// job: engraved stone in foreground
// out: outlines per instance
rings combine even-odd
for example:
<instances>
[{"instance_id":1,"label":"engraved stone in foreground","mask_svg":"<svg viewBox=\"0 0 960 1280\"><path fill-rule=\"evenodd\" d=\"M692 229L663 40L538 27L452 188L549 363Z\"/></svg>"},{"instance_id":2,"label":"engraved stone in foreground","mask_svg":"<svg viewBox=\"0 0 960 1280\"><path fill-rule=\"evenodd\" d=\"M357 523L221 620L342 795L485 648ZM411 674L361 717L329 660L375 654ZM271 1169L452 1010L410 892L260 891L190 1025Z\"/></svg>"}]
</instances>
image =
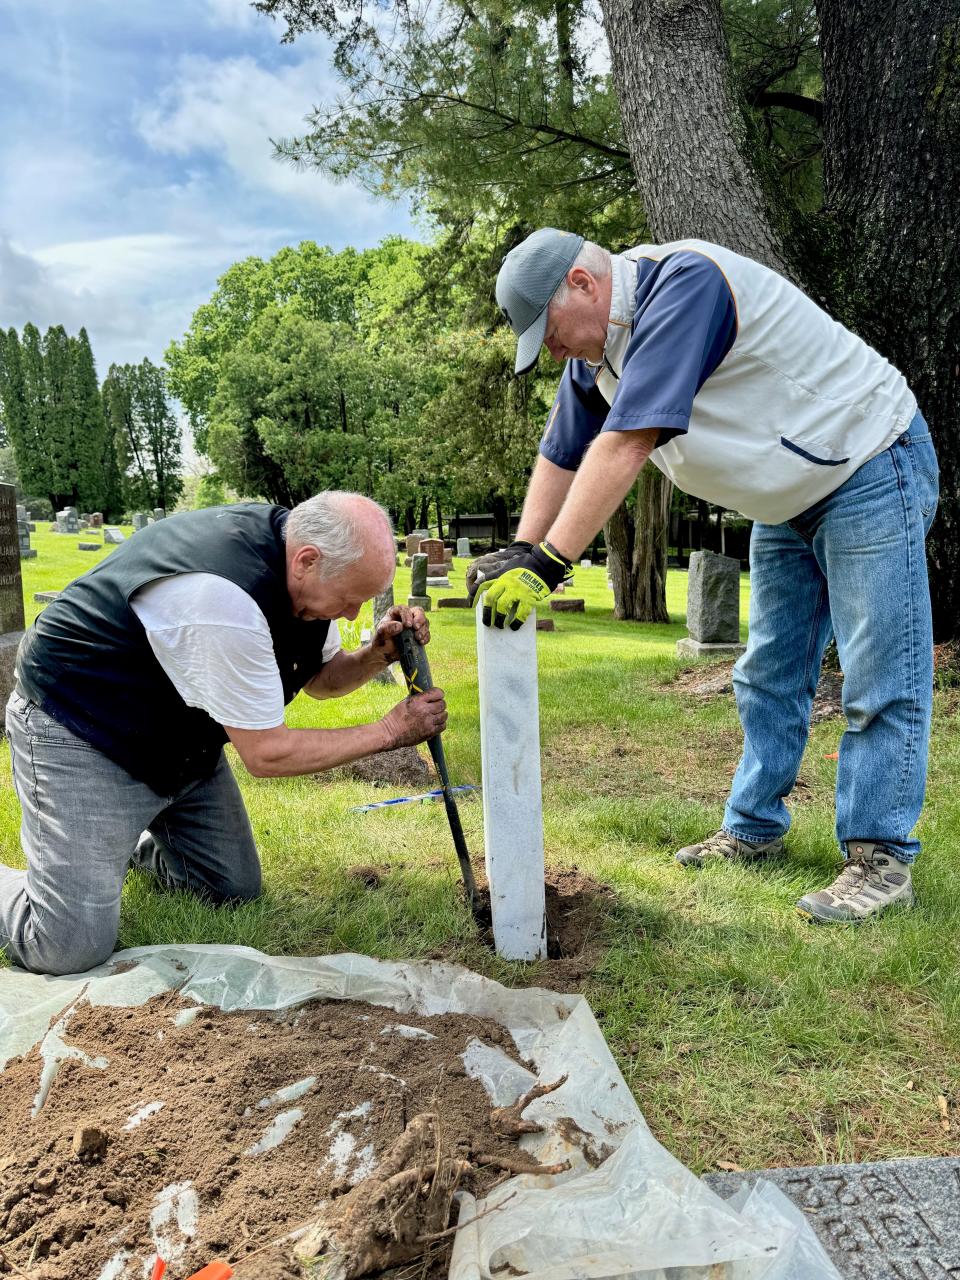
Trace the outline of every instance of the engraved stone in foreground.
<instances>
[{"instance_id":1,"label":"engraved stone in foreground","mask_svg":"<svg viewBox=\"0 0 960 1280\"><path fill-rule=\"evenodd\" d=\"M758 1173L710 1173L702 1179L721 1196L729 1197L745 1182L761 1177L775 1183L804 1213L841 1275L859 1280L945 1280L960 1276L960 1157L939 1158L907 1158L864 1164L800 1167L763 1170Z\"/></svg>"}]
</instances>

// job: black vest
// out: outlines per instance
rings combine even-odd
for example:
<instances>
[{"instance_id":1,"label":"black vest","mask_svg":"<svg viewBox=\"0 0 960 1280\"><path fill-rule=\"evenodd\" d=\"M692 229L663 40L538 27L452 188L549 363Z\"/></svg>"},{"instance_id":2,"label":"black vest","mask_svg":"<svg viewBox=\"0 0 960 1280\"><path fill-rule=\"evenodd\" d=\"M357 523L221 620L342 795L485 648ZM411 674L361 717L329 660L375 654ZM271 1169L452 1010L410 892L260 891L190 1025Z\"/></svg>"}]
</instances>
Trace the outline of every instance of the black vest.
<instances>
[{"instance_id":1,"label":"black vest","mask_svg":"<svg viewBox=\"0 0 960 1280\"><path fill-rule=\"evenodd\" d=\"M173 795L189 783L212 774L228 735L205 711L187 706L155 658L143 627L128 603L132 595L148 582L181 573L211 573L233 581L253 598L268 621L286 703L320 670L328 620L302 621L295 617L287 590L284 533L287 509L263 504L240 504L179 514L160 521L136 533L89 572L68 585L60 597L45 608L23 639L16 664L24 692L53 718L164 796Z\"/></svg>"}]
</instances>

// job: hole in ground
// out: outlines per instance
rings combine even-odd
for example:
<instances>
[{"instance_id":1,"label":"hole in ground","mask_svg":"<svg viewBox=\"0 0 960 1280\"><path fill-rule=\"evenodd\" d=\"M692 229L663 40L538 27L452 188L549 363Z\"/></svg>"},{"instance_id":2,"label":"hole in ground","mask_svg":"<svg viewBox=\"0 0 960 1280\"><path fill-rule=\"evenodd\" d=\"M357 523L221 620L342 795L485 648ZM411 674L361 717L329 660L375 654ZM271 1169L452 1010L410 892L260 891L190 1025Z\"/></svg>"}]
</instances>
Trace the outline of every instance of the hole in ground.
<instances>
[{"instance_id":1,"label":"hole in ground","mask_svg":"<svg viewBox=\"0 0 960 1280\"><path fill-rule=\"evenodd\" d=\"M564 960L582 957L598 945L604 917L608 915L615 896L612 890L580 872L577 867L564 869L548 868L545 877L547 955L549 960ZM475 914L483 944L494 950L494 942L489 886L478 883L478 899Z\"/></svg>"}]
</instances>

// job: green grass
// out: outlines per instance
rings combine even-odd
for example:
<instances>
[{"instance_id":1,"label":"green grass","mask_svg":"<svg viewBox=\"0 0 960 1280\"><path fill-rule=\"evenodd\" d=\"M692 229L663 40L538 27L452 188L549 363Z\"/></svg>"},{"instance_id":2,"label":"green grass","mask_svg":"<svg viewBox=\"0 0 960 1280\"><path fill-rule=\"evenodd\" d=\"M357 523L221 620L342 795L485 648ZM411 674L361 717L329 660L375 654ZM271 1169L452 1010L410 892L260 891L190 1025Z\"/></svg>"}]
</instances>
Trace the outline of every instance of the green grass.
<instances>
[{"instance_id":1,"label":"green grass","mask_svg":"<svg viewBox=\"0 0 960 1280\"><path fill-rule=\"evenodd\" d=\"M557 615L557 632L538 636L546 851L553 867L574 866L609 888L595 964L581 984L656 1136L695 1170L729 1159L745 1166L958 1152L957 1129L943 1132L936 1102L941 1093L960 1109L960 896L954 890L960 799L954 783L960 769L959 693L938 693L928 801L920 831L926 850L915 872L921 908L859 929L815 929L795 916L795 899L832 878L837 855L833 837L832 789L840 725L830 721L814 729L798 788L787 858L759 869L720 866L699 874L680 871L671 859L674 848L716 828L741 741L731 699L700 699L668 687L678 668L673 642L684 633L685 574L671 572L668 589L672 623L660 626L613 622L605 572L578 570L572 594L586 597L585 615ZM264 862L266 891L259 901L239 909L212 910L187 897L161 895L141 875L130 876L124 895L120 945L190 941L243 943L271 953L319 954L351 949L386 958L444 955L509 983L551 983L551 966L511 966L485 951L457 891L457 866L441 807L413 805L355 815L349 808L391 794L343 779L254 780L237 769ZM446 753L455 782L481 781L473 619L468 611L434 611L431 660L451 708ZM334 727L379 717L399 695L396 689L374 685L334 704L300 698L288 711L291 725ZM34 590L60 587L101 553L76 552L76 539L49 535L43 526L33 540L41 555L23 567L29 609ZM0 800L0 860L19 865L18 812L4 759ZM460 808L468 843L478 856L483 848L481 804L474 798ZM344 871L366 862L389 868L384 888L370 891ZM401 568L394 588L398 601L409 592L409 573ZM456 563L451 593L461 595L464 562Z\"/></svg>"}]
</instances>

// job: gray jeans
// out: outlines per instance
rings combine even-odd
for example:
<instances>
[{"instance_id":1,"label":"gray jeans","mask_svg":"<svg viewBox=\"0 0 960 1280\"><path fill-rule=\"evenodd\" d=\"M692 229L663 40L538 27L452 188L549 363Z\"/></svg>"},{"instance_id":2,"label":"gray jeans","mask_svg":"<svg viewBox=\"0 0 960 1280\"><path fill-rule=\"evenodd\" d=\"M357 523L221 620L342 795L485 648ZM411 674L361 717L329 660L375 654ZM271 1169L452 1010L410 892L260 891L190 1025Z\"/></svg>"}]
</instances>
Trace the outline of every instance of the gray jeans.
<instances>
[{"instance_id":1,"label":"gray jeans","mask_svg":"<svg viewBox=\"0 0 960 1280\"><path fill-rule=\"evenodd\" d=\"M250 900L260 893L261 873L253 836L237 783L224 756L210 779L190 784L175 795L163 797L48 716L34 703L13 692L6 708L6 727L13 764L13 781L22 810L21 843L28 867L25 873L0 865L0 945L11 961L31 971L52 974L81 972L107 959L117 940L122 884L131 864L151 871L165 887L195 892L213 903Z\"/></svg>"}]
</instances>

